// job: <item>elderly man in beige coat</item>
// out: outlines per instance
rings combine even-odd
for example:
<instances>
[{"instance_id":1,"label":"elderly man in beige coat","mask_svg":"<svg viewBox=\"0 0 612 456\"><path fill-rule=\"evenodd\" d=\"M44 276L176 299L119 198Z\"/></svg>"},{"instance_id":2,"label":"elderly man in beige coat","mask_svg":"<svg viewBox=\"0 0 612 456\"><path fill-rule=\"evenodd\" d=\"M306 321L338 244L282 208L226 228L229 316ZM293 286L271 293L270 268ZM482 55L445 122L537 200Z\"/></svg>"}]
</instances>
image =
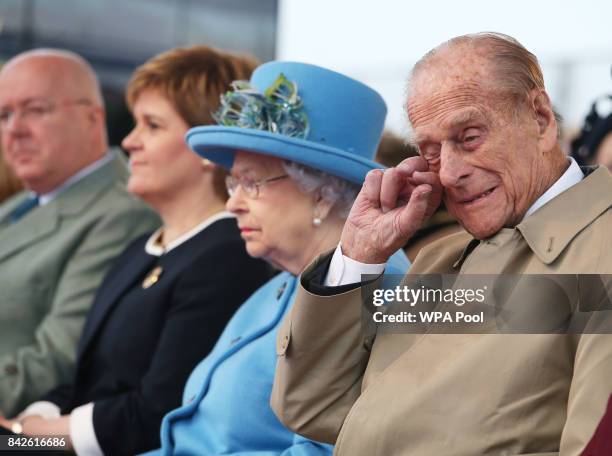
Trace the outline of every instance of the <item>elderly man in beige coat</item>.
<instances>
[{"instance_id":1,"label":"elderly man in beige coat","mask_svg":"<svg viewBox=\"0 0 612 456\"><path fill-rule=\"evenodd\" d=\"M576 334L434 334L409 334L379 333L370 338L361 328L361 273L381 273L390 254L405 243L441 200L469 234L451 235L421 250L409 274L446 273L465 277L470 274L612 274L612 178L607 168L582 169L565 157L557 142L558 126L536 57L511 37L488 33L455 38L428 53L413 69L406 106L420 154L387 171L371 171L345 225L340 244L334 252L321 257L303 273L295 307L279 333L277 371L271 404L280 419L291 429L310 438L336 443L336 454L346 456L517 455L580 455L596 428L612 390L612 337L607 329Z\"/></svg>"}]
</instances>

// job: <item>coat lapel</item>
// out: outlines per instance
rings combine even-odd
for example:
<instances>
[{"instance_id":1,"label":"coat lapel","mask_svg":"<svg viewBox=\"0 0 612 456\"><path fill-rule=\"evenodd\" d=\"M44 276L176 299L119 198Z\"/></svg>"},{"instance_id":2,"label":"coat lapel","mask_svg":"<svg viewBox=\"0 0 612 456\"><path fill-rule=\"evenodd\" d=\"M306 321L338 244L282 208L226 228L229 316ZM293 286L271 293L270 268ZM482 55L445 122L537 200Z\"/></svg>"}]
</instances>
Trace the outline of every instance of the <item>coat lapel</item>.
<instances>
[{"instance_id":1,"label":"coat lapel","mask_svg":"<svg viewBox=\"0 0 612 456\"><path fill-rule=\"evenodd\" d=\"M256 339L277 328L281 319L295 298L295 287L298 279L288 273L281 273L256 294L250 298L237 313L225 329L214 350L208 356L209 365L206 366L207 371L202 383L188 403L170 413L164 421L172 421L195 413L200 403L206 395L211 380L217 368L229 358ZM237 314L241 318L235 320Z\"/></svg>"},{"instance_id":2,"label":"coat lapel","mask_svg":"<svg viewBox=\"0 0 612 456\"><path fill-rule=\"evenodd\" d=\"M112 278L112 284L100 287L103 292L97 295L89 314L78 345L77 354L79 360L86 351L104 320L106 316L114 307L118 302L122 294L132 286L134 282L141 279L157 260L157 258L140 252L141 253L133 256L123 266L120 274L114 274Z\"/></svg>"},{"instance_id":3,"label":"coat lapel","mask_svg":"<svg viewBox=\"0 0 612 456\"><path fill-rule=\"evenodd\" d=\"M118 182L122 184L126 183L128 173L124 158L114 153L114 158L93 172L64 190L61 193L58 197L49 204L57 204L58 212L63 217L78 216L84 212L90 205L96 204L96 200L99 199L101 194L111 186L117 185Z\"/></svg>"},{"instance_id":4,"label":"coat lapel","mask_svg":"<svg viewBox=\"0 0 612 456\"><path fill-rule=\"evenodd\" d=\"M48 236L60 228L61 218L79 216L89 205L93 205L100 195L108 186L113 185L117 182L116 176L119 175L120 180L125 180L127 173L124 160L116 154L113 159L89 175L64 190L53 200L47 204L34 209L17 222L9 223L7 219L11 212L16 207L27 197L28 193L24 192L18 197L10 201L0 212L0 261L16 252L33 245L39 240Z\"/></svg>"},{"instance_id":5,"label":"coat lapel","mask_svg":"<svg viewBox=\"0 0 612 456\"><path fill-rule=\"evenodd\" d=\"M40 240L47 237L58 229L60 220L57 207L50 205L35 208L22 219L14 223L5 225L0 228L0 262L15 253L31 246Z\"/></svg>"},{"instance_id":6,"label":"coat lapel","mask_svg":"<svg viewBox=\"0 0 612 456\"><path fill-rule=\"evenodd\" d=\"M248 307L242 310L243 314L248 314L250 318L242 318L226 328L227 333L223 339L227 343L224 354L233 354L259 337L275 329L294 296L296 278L287 273L281 273L266 290L266 294L252 301L247 301Z\"/></svg>"}]
</instances>

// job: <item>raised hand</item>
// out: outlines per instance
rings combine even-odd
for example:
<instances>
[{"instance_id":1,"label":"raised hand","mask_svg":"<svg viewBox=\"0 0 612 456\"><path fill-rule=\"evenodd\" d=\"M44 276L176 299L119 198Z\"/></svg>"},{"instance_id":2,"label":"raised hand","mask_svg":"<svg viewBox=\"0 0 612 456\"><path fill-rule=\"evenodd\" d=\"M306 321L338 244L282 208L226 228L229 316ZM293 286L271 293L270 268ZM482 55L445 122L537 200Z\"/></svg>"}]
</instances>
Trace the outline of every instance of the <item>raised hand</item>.
<instances>
[{"instance_id":1,"label":"raised hand","mask_svg":"<svg viewBox=\"0 0 612 456\"><path fill-rule=\"evenodd\" d=\"M422 157L412 157L403 161L392 169L370 171L345 223L341 239L341 246L344 255L363 263L384 263L392 254L403 246L437 208L441 202L442 188L437 174L428 170L427 162Z\"/></svg>"}]
</instances>

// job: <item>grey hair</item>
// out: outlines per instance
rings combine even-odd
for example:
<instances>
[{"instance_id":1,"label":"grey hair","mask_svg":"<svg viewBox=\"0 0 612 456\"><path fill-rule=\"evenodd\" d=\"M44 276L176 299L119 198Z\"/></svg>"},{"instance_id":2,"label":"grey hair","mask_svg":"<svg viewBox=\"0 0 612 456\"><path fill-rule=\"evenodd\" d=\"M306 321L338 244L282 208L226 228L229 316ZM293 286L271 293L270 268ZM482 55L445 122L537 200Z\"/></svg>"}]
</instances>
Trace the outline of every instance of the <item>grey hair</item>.
<instances>
[{"instance_id":1,"label":"grey hair","mask_svg":"<svg viewBox=\"0 0 612 456\"><path fill-rule=\"evenodd\" d=\"M412 71L413 75L419 72L421 68L425 67L441 53L458 46L465 46L474 51L479 48L484 51L483 55L492 65L492 76L496 83L501 89L518 96L526 96L534 87L545 91L543 74L536 56L530 52L519 42L511 36L495 32L480 32L482 33L468 34L452 38L426 53L414 66Z\"/></svg>"},{"instance_id":2,"label":"grey hair","mask_svg":"<svg viewBox=\"0 0 612 456\"><path fill-rule=\"evenodd\" d=\"M302 192L310 194L318 193L322 198L333 204L335 211L341 218L346 219L349 213L355 199L360 190L360 186L356 184L343 179L298 163L290 161L283 161L283 167L290 178L294 180Z\"/></svg>"}]
</instances>

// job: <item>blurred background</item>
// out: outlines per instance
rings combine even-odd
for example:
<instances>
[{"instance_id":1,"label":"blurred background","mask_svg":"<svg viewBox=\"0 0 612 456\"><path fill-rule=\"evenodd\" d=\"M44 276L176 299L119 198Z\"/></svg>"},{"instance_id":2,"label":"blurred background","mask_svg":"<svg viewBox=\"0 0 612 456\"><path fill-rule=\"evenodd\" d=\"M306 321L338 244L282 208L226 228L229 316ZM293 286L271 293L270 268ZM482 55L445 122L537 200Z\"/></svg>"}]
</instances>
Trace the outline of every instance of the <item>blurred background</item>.
<instances>
[{"instance_id":1,"label":"blurred background","mask_svg":"<svg viewBox=\"0 0 612 456\"><path fill-rule=\"evenodd\" d=\"M170 48L192 44L204 44L251 53L263 61L275 59L278 12L278 0L0 0L0 63L20 52L37 47L59 47L77 52L92 64L102 82L107 111L109 137L111 145L118 145L132 128L132 121L123 99L125 86L135 68L154 55Z\"/></svg>"},{"instance_id":2,"label":"blurred background","mask_svg":"<svg viewBox=\"0 0 612 456\"><path fill-rule=\"evenodd\" d=\"M612 93L611 65L612 61L612 2L605 0L568 1L564 0L516 0L512 2L495 2L488 0L441 1L353 0L0 0L0 61L32 47L62 47L78 52L91 62L102 80L109 113L109 129L112 144L118 144L131 127L131 121L123 103L123 89L134 68L156 53L172 47L198 43L251 53L263 61L277 58L303 61L320 65L343 72L371 85L381 93L389 106L387 129L399 134L406 134L407 124L402 107L406 80L413 63L428 50L453 36L478 31L499 31L513 36L538 56L543 68L548 91L556 108L565 117L564 134L568 139L577 133L594 99ZM602 101L604 113L612 111L612 107Z\"/></svg>"}]
</instances>

